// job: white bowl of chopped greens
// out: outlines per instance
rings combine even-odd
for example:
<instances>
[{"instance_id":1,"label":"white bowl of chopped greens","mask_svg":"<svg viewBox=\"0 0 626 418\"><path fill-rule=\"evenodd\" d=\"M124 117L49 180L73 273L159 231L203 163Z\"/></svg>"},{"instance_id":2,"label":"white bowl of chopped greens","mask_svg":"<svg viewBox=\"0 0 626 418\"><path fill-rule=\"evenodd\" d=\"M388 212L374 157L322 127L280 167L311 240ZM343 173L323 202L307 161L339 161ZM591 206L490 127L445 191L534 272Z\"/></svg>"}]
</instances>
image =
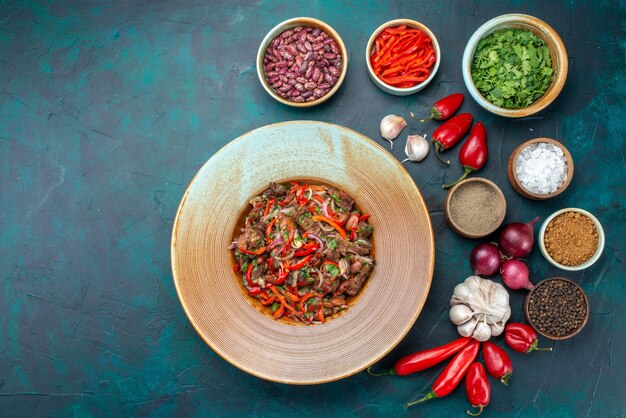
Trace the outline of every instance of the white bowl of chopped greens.
<instances>
[{"instance_id":1,"label":"white bowl of chopped greens","mask_svg":"<svg viewBox=\"0 0 626 418\"><path fill-rule=\"evenodd\" d=\"M554 29L545 22L532 16L521 14L508 14L493 18L482 25L470 38L465 49L462 62L463 79L470 94L484 109L501 116L515 118L528 116L543 110L555 100L564 86L568 70L568 61L566 49L561 39Z\"/></svg>"}]
</instances>

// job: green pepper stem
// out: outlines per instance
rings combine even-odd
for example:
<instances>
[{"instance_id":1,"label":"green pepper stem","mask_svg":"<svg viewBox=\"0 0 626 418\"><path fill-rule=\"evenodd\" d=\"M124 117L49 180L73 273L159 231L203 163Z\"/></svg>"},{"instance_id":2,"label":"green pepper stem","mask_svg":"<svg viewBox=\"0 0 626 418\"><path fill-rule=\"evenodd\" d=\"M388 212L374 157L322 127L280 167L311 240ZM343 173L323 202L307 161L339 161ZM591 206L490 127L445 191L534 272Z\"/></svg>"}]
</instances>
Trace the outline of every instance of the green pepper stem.
<instances>
[{"instance_id":1,"label":"green pepper stem","mask_svg":"<svg viewBox=\"0 0 626 418\"><path fill-rule=\"evenodd\" d=\"M446 165L450 165L450 161L446 161L448 162L442 160L439 154L439 152L445 150L445 147L439 142L435 140L433 140L433 141L435 148L436 157L442 164Z\"/></svg>"},{"instance_id":2,"label":"green pepper stem","mask_svg":"<svg viewBox=\"0 0 626 418\"><path fill-rule=\"evenodd\" d=\"M371 375L372 376L377 376L394 375L396 374L394 369L390 369L386 371L383 373L376 373L372 372L372 366L371 366L367 368L367 373Z\"/></svg>"},{"instance_id":3,"label":"green pepper stem","mask_svg":"<svg viewBox=\"0 0 626 418\"><path fill-rule=\"evenodd\" d=\"M476 407L480 408L478 412L477 413L473 413L470 411L465 411L471 416L478 416L482 414L484 407L483 405L477 405L479 406L474 406L472 407Z\"/></svg>"},{"instance_id":4,"label":"green pepper stem","mask_svg":"<svg viewBox=\"0 0 626 418\"><path fill-rule=\"evenodd\" d=\"M552 347L538 347L538 339L536 339L531 345L526 352L527 353L528 353L535 350L536 351L552 351Z\"/></svg>"},{"instance_id":5,"label":"green pepper stem","mask_svg":"<svg viewBox=\"0 0 626 418\"><path fill-rule=\"evenodd\" d=\"M499 379L501 383L503 383L507 387L512 376L512 374L511 372L507 372Z\"/></svg>"},{"instance_id":6,"label":"green pepper stem","mask_svg":"<svg viewBox=\"0 0 626 418\"><path fill-rule=\"evenodd\" d=\"M464 174L457 180L452 183L446 184L443 185L442 188L446 189L450 188L456 184L463 180L473 171L474 171L474 168L468 166L464 166Z\"/></svg>"},{"instance_id":7,"label":"green pepper stem","mask_svg":"<svg viewBox=\"0 0 626 418\"><path fill-rule=\"evenodd\" d=\"M405 408L408 408L416 404L418 404L429 400L437 397L437 396L432 389L427 395L420 399L409 403L405 404Z\"/></svg>"}]
</instances>

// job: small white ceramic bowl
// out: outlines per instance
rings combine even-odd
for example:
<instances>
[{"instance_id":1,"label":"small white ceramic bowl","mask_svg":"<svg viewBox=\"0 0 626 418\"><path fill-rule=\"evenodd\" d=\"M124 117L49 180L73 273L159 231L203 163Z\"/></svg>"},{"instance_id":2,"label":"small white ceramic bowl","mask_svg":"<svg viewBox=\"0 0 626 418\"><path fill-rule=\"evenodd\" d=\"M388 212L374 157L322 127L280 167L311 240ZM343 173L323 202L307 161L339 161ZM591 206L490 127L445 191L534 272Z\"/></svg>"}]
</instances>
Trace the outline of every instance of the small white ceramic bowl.
<instances>
[{"instance_id":1,"label":"small white ceramic bowl","mask_svg":"<svg viewBox=\"0 0 626 418\"><path fill-rule=\"evenodd\" d=\"M568 70L568 59L566 50L562 40L555 30L545 22L535 17L523 14L506 14L491 19L478 28L470 38L465 48L462 60L462 73L465 84L470 94L479 105L491 113L505 117L516 118L529 116L542 110L552 103L560 93L566 81ZM543 96L527 107L519 109L509 109L496 106L483 97L474 84L471 74L471 66L476 48L479 41L496 31L508 28L516 28L529 30L544 40L549 48L552 60L553 76L552 82Z\"/></svg>"},{"instance_id":2,"label":"small white ceramic bowl","mask_svg":"<svg viewBox=\"0 0 626 418\"><path fill-rule=\"evenodd\" d=\"M258 77L263 87L272 98L286 105L294 107L311 107L323 103L335 94L342 84L346 76L348 64L348 56L346 47L343 41L337 32L329 25L324 22L317 19L306 17L297 17L281 22L269 31L262 41L257 52L256 63ZM338 80L334 85L324 96L312 101L299 103L288 100L278 95L268 82L265 73L265 66L263 62L267 48L273 40L283 32L298 26L307 26L321 29L331 38L335 41L341 52L342 56L342 68Z\"/></svg>"},{"instance_id":3,"label":"small white ceramic bowl","mask_svg":"<svg viewBox=\"0 0 626 418\"><path fill-rule=\"evenodd\" d=\"M587 211L579 208L565 208L555 212L544 221L540 229L538 239L541 252L546 260L555 266L563 270L574 271L584 270L592 265L598 260L602 253L605 245L605 235L602 226L596 217ZM566 266L559 263L550 257L544 243L544 237L547 226L555 217L566 212L577 212L589 218L593 223L598 234L598 246L595 253L588 261L577 266Z\"/></svg>"},{"instance_id":4,"label":"small white ceramic bowl","mask_svg":"<svg viewBox=\"0 0 626 418\"><path fill-rule=\"evenodd\" d=\"M425 88L432 80L436 74L440 65L441 57L440 48L437 39L430 29L420 22L408 19L397 19L387 22L377 28L369 39L366 49L366 62L369 75L373 82L382 90L390 94L398 96L407 96L418 92ZM375 45L375 40L382 31L389 27L394 27L404 24L409 27L416 28L425 33L431 40L436 56L436 61L431 70L429 77L421 83L409 88L398 88L387 84L380 80L374 72L370 62L370 56L372 55Z\"/></svg>"}]
</instances>

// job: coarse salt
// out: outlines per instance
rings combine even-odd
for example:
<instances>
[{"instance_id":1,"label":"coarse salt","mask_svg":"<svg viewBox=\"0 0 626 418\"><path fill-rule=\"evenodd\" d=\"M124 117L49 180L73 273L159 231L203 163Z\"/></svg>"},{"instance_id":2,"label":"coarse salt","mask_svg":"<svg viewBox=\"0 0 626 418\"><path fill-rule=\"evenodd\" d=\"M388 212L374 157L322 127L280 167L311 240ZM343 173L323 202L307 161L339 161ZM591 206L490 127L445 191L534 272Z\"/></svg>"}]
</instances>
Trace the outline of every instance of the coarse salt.
<instances>
[{"instance_id":1,"label":"coarse salt","mask_svg":"<svg viewBox=\"0 0 626 418\"><path fill-rule=\"evenodd\" d=\"M559 147L549 143L540 142L531 144L523 148L517 156L515 168L517 177L523 188L533 193L541 195L552 193L559 189L564 183L567 177L567 169L566 158Z\"/></svg>"}]
</instances>

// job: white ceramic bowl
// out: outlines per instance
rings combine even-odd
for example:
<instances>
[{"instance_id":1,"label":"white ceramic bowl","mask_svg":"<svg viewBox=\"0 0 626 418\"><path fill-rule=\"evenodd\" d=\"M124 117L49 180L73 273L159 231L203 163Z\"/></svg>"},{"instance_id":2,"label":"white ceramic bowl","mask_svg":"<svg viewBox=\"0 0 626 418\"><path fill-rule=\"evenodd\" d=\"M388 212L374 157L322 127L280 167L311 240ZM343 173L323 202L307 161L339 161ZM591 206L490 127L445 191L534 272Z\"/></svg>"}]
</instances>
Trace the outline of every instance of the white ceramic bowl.
<instances>
[{"instance_id":1,"label":"white ceramic bowl","mask_svg":"<svg viewBox=\"0 0 626 418\"><path fill-rule=\"evenodd\" d=\"M598 260L602 253L605 245L605 235L602 226L596 217L587 211L579 208L565 208L555 212L544 221L540 229L538 238L541 252L546 260L555 266L563 270L574 271L584 270L592 265ZM566 212L577 212L589 218L593 223L598 234L598 247L595 253L588 261L577 266L566 266L559 263L550 257L544 243L544 237L547 226L555 217Z\"/></svg>"},{"instance_id":2,"label":"white ceramic bowl","mask_svg":"<svg viewBox=\"0 0 626 418\"><path fill-rule=\"evenodd\" d=\"M497 115L513 118L529 116L542 110L552 103L560 93L566 81L568 70L568 59L565 47L560 37L554 29L545 22L535 17L523 14L509 14L496 17L486 22L476 30L469 40L465 48L462 61L462 73L465 84L470 94L479 105L488 111ZM493 104L483 97L474 84L471 74L471 66L476 48L480 40L498 30L507 28L516 28L529 30L545 41L550 50L554 73L552 82L543 96L538 99L528 107L519 109L506 109Z\"/></svg>"},{"instance_id":3,"label":"white ceramic bowl","mask_svg":"<svg viewBox=\"0 0 626 418\"><path fill-rule=\"evenodd\" d=\"M324 102L334 95L343 83L347 72L348 62L348 57L347 50L343 41L337 32L329 25L324 22L317 19L306 17L297 17L281 22L269 31L260 44L257 54L256 60L257 74L262 85L269 95L278 101L286 105L294 107L310 107ZM299 103L288 100L278 95L268 82L265 73L265 66L263 63L266 51L272 40L278 36L283 32L298 26L308 26L321 29L331 38L337 43L342 55L342 68L338 79L334 86L323 96L316 100Z\"/></svg>"},{"instance_id":4,"label":"white ceramic bowl","mask_svg":"<svg viewBox=\"0 0 626 418\"><path fill-rule=\"evenodd\" d=\"M366 62L368 73L373 82L382 90L390 94L398 96L407 96L418 92L425 88L432 80L436 74L440 65L441 57L440 48L437 39L430 29L420 22L408 19L397 19L387 22L377 28L369 39L366 49ZM418 29L425 33L431 40L436 56L436 61L432 68L429 77L421 83L409 88L398 88L385 83L378 78L374 72L370 62L370 57L375 46L375 40L382 31L389 27L395 27L403 24Z\"/></svg>"}]
</instances>

